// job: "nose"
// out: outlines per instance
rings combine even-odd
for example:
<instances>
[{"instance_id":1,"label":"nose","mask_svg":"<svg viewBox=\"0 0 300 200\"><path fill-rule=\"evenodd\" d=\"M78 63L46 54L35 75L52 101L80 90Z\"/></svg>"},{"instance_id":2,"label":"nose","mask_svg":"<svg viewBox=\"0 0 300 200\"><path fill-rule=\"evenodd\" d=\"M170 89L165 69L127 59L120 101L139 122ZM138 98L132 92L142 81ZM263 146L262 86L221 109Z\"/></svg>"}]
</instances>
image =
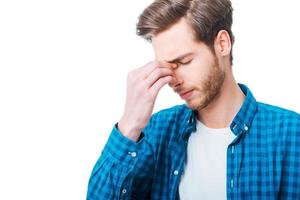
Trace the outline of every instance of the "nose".
<instances>
[{"instance_id":1,"label":"nose","mask_svg":"<svg viewBox=\"0 0 300 200\"><path fill-rule=\"evenodd\" d=\"M184 81L175 74L177 73L173 73L176 75L173 77L173 79L168 85L175 90L181 86L183 82Z\"/></svg>"},{"instance_id":2,"label":"nose","mask_svg":"<svg viewBox=\"0 0 300 200\"><path fill-rule=\"evenodd\" d=\"M177 88L181 86L183 82L183 80L179 77L177 69L178 69L178 64L176 63L171 63L171 67L172 67L174 73L173 78L173 79L168 85L172 88L173 88L174 91L178 89Z\"/></svg>"}]
</instances>

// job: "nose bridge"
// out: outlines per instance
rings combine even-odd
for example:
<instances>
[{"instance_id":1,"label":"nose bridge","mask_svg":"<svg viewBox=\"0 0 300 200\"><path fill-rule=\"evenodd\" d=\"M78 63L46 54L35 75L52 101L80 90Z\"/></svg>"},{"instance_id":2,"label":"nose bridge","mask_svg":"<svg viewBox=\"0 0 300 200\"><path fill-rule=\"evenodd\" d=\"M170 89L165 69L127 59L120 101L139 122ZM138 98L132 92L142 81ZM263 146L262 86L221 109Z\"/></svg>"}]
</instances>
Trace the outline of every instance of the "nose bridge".
<instances>
[{"instance_id":1,"label":"nose bridge","mask_svg":"<svg viewBox=\"0 0 300 200\"><path fill-rule=\"evenodd\" d=\"M175 75L178 80L182 81L184 76L184 71L182 67L178 66L178 67L174 69L174 71Z\"/></svg>"}]
</instances>

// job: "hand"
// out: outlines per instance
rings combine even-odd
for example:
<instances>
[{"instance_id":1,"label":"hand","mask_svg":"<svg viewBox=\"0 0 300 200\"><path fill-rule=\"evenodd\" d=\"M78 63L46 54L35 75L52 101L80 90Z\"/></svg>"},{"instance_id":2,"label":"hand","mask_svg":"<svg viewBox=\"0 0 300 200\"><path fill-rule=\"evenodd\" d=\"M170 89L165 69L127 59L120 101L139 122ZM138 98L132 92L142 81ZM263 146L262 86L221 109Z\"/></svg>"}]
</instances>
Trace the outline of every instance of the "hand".
<instances>
[{"instance_id":1,"label":"hand","mask_svg":"<svg viewBox=\"0 0 300 200\"><path fill-rule=\"evenodd\" d=\"M153 61L145 65L128 73L127 80L127 91L125 109L124 113L121 118L118 124L119 129L123 135L137 142L142 130L147 124L152 114L154 106L155 101L159 92L163 86L174 81L174 74L172 68L174 68L176 64L172 63L164 62Z\"/></svg>"}]
</instances>

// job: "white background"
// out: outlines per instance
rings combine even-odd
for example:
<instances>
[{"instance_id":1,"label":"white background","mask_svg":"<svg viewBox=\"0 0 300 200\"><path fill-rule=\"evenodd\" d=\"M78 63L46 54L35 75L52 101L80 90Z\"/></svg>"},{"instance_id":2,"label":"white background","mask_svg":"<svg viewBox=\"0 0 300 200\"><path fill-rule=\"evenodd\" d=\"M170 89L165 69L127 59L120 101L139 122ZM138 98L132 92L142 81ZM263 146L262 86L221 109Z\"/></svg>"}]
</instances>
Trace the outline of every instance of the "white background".
<instances>
[{"instance_id":1,"label":"white background","mask_svg":"<svg viewBox=\"0 0 300 200\"><path fill-rule=\"evenodd\" d=\"M125 101L126 77L128 71L141 66L154 58L151 45L135 35L135 25L139 12L152 1L133 0L129 1L64 0L38 1L2 0L0 4L0 199L29 199L34 200L85 199L88 179L93 166L98 158L112 128L122 114ZM299 58L300 36L299 24L300 14L298 1L288 0L284 1L274 0L234 0L233 5L235 10L233 30L236 37L234 48L234 72L237 80L248 85L254 94L257 100L280 106L300 112L299 77L300 62ZM184 102L166 86L161 92L157 100L154 112Z\"/></svg>"}]
</instances>

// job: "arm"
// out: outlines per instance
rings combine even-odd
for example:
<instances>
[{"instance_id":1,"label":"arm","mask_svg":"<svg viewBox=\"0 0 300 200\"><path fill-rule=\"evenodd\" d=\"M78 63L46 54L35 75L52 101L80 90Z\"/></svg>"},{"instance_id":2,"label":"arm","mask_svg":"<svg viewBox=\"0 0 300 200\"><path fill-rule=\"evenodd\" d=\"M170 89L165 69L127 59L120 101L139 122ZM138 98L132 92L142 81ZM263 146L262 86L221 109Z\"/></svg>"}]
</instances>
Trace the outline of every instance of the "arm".
<instances>
[{"instance_id":1,"label":"arm","mask_svg":"<svg viewBox=\"0 0 300 200\"><path fill-rule=\"evenodd\" d=\"M91 177L89 182L87 200L114 199L129 199L136 198L141 199L147 195L150 191L151 184L154 168L153 149L149 140L151 133L147 134L148 138L143 135L143 130L150 120L156 98L161 88L165 85L173 80L172 64L163 62L151 62L146 65L133 71L128 74L127 87L127 94L124 114L118 123L119 127L115 126L103 151L92 172Z\"/></svg>"},{"instance_id":2,"label":"arm","mask_svg":"<svg viewBox=\"0 0 300 200\"><path fill-rule=\"evenodd\" d=\"M144 187L134 188L133 183L135 178L138 179L142 178L145 186L151 185L145 183L150 183L153 171L153 157L151 147L148 142L145 141L144 134L142 134L138 142L135 142L122 135L122 133L118 130L116 125L113 129L100 157L96 163L91 174L88 187L87 198L88 200L113 199L133 199L130 197L135 196L144 195L148 193L150 188L148 187ZM145 172L146 171L147 177L135 176L134 174L140 175ZM137 161L139 166L143 166L143 168L137 167Z\"/></svg>"}]
</instances>

